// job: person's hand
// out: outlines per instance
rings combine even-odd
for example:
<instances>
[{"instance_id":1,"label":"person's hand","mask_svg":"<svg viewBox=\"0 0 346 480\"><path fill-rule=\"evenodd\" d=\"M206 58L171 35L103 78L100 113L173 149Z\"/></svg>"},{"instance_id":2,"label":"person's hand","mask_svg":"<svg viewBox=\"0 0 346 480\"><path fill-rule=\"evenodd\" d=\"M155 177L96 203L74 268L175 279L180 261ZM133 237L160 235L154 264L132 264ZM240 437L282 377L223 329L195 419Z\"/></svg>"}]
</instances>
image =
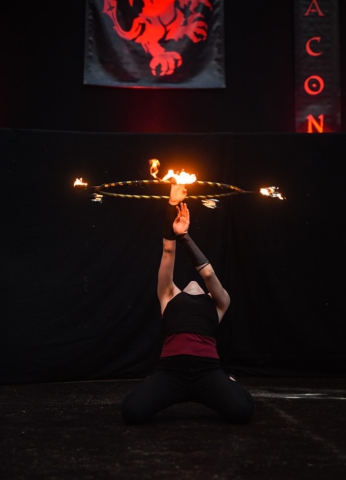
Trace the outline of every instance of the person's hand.
<instances>
[{"instance_id":1,"label":"person's hand","mask_svg":"<svg viewBox=\"0 0 346 480\"><path fill-rule=\"evenodd\" d=\"M185 200L187 194L187 190L185 186L186 185L172 183L171 185L170 198L169 203L173 205L177 205Z\"/></svg>"},{"instance_id":2,"label":"person's hand","mask_svg":"<svg viewBox=\"0 0 346 480\"><path fill-rule=\"evenodd\" d=\"M184 203L183 203L179 206L181 207L177 206L177 216L173 224L173 228L174 232L176 235L180 235L186 233L187 233L190 223L190 216L189 211L186 204Z\"/></svg>"}]
</instances>

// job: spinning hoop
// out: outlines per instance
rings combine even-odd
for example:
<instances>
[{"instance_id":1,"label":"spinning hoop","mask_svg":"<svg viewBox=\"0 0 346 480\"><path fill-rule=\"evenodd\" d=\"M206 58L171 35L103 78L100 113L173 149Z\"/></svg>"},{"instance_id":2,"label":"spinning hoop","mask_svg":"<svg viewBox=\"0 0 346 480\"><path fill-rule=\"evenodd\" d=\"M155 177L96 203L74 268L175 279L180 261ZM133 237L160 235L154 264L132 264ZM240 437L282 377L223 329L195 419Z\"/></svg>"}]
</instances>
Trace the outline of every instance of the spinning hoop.
<instances>
[{"instance_id":1,"label":"spinning hoop","mask_svg":"<svg viewBox=\"0 0 346 480\"><path fill-rule=\"evenodd\" d=\"M98 193L100 195L122 198L147 199L169 199L169 196L157 195L146 195L124 194L107 192L103 190L112 187L147 185L154 185L171 184L170 180L158 180L135 180L106 183L99 186L93 187ZM197 195L190 195L185 198L196 200L202 199L210 199L227 197L232 195L250 193L259 193L252 191L247 191L235 186L216 182L204 181L196 181L194 184L231 190L230 192L221 194Z\"/></svg>"}]
</instances>

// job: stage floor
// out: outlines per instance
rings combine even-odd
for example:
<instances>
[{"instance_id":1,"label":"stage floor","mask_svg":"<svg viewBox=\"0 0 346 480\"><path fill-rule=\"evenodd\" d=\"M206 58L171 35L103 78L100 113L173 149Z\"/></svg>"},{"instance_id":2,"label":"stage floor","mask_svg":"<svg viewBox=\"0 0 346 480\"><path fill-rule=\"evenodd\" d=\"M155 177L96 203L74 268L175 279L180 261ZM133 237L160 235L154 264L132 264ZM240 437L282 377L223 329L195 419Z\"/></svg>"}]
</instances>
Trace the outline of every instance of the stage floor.
<instances>
[{"instance_id":1,"label":"stage floor","mask_svg":"<svg viewBox=\"0 0 346 480\"><path fill-rule=\"evenodd\" d=\"M203 406L191 403L176 405L158 414L153 422L140 426L127 426L122 423L119 410L122 399L138 381L127 380L5 386L0 387L0 478L9 479L51 480L56 479L114 479L252 480L297 480L301 479L322 480L338 480L346 477L346 379L244 377L238 379L253 395L256 409L252 422L247 425L231 425L223 422L220 416Z\"/></svg>"}]
</instances>

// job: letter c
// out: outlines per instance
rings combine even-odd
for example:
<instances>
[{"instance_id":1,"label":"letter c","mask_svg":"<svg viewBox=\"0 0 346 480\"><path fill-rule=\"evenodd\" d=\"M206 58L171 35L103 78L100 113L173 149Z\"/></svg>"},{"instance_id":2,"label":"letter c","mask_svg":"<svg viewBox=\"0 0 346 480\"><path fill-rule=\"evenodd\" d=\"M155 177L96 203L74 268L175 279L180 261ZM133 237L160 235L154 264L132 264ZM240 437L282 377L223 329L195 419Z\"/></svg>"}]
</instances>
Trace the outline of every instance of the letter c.
<instances>
[{"instance_id":1,"label":"letter c","mask_svg":"<svg viewBox=\"0 0 346 480\"><path fill-rule=\"evenodd\" d=\"M314 56L318 56L322 55L323 52L315 52L311 49L310 44L312 41L316 41L319 43L320 43L321 37L314 37L310 39L309 39L306 44L306 50L309 55Z\"/></svg>"},{"instance_id":2,"label":"letter c","mask_svg":"<svg viewBox=\"0 0 346 480\"><path fill-rule=\"evenodd\" d=\"M316 76L311 76L306 79L304 83L304 88L306 92L310 95L316 95L322 92L324 88L324 83L323 79L319 76L315 75ZM315 80L315 81L312 85L312 87L317 88L318 84L317 86L316 80L318 82L319 86L318 90L312 90L309 85L309 83L311 80Z\"/></svg>"}]
</instances>

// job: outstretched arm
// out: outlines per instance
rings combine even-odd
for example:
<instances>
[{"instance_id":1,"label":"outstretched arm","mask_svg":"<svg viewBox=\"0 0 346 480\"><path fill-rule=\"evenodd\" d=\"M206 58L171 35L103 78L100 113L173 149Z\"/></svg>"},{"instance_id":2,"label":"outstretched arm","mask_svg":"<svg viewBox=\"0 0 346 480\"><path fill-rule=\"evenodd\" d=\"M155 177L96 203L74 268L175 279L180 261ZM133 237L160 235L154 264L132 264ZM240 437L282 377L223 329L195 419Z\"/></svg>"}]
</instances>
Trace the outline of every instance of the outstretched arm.
<instances>
[{"instance_id":1,"label":"outstretched arm","mask_svg":"<svg viewBox=\"0 0 346 480\"><path fill-rule=\"evenodd\" d=\"M183 234L179 229L176 228L176 222L174 222L173 227L178 239L188 254L192 263L203 279L210 294L215 303L219 318L219 322L222 319L230 304L230 298L228 294L221 284L208 260L200 250L188 234L187 228ZM189 218L189 213L186 204L183 204L184 210L181 210L181 214Z\"/></svg>"},{"instance_id":2,"label":"outstretched arm","mask_svg":"<svg viewBox=\"0 0 346 480\"><path fill-rule=\"evenodd\" d=\"M224 289L214 271L213 267L209 264L208 264L199 272L204 281L209 292L215 303L218 313L219 317L219 321L221 321L228 308L230 304L230 297L226 290Z\"/></svg>"},{"instance_id":3,"label":"outstretched arm","mask_svg":"<svg viewBox=\"0 0 346 480\"><path fill-rule=\"evenodd\" d=\"M161 313L163 314L167 304L178 292L173 280L174 264L175 260L176 242L175 240L168 240L163 237L163 250L158 275L158 281L157 292L161 307Z\"/></svg>"},{"instance_id":4,"label":"outstretched arm","mask_svg":"<svg viewBox=\"0 0 346 480\"><path fill-rule=\"evenodd\" d=\"M163 313L167 304L180 290L175 285L173 281L173 276L175 259L176 243L176 234L173 229L173 222L181 232L187 231L189 224L185 218L181 218L180 211L178 204L185 199L187 191L184 185L180 185L172 184L169 203L167 207L166 217L164 226L163 237L163 249L161 261L158 274L158 285L157 290L158 296L161 306L161 313Z\"/></svg>"}]
</instances>

